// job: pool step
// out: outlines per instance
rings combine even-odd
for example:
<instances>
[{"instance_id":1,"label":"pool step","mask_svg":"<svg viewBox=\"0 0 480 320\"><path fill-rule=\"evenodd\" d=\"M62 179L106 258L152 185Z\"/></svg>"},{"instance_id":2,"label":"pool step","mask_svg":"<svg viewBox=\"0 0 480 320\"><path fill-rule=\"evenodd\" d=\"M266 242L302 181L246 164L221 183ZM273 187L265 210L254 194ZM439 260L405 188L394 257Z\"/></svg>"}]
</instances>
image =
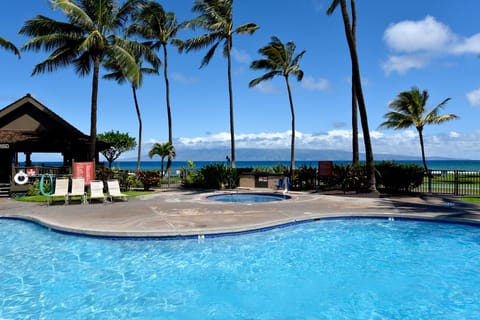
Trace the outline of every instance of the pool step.
<instances>
[{"instance_id":1,"label":"pool step","mask_svg":"<svg viewBox=\"0 0 480 320\"><path fill-rule=\"evenodd\" d=\"M8 197L10 194L10 183L0 183L0 197Z\"/></svg>"}]
</instances>

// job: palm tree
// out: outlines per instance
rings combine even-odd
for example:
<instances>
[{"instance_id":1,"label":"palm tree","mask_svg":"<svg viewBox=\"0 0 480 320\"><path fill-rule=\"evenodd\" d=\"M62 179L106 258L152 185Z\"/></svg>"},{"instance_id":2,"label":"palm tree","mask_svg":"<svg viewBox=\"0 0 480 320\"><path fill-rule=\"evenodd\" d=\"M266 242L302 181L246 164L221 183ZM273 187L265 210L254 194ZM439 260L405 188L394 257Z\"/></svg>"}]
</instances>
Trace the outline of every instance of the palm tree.
<instances>
[{"instance_id":1,"label":"palm tree","mask_svg":"<svg viewBox=\"0 0 480 320\"><path fill-rule=\"evenodd\" d=\"M0 46L8 51L10 51L20 58L20 53L17 47L12 43L6 39L2 37L0 37Z\"/></svg>"},{"instance_id":2,"label":"palm tree","mask_svg":"<svg viewBox=\"0 0 480 320\"><path fill-rule=\"evenodd\" d=\"M174 38L183 25L178 23L174 12L165 12L162 6L158 3L153 1L146 4L135 18L135 22L127 29L127 34L136 34L148 40L147 44L156 51L163 47L163 71L165 83L168 126L168 142L173 145L172 118L170 100L170 90L168 74L168 54L167 47L169 43L180 46L182 41ZM170 171L172 157L168 157L167 171Z\"/></svg>"},{"instance_id":3,"label":"palm tree","mask_svg":"<svg viewBox=\"0 0 480 320\"><path fill-rule=\"evenodd\" d=\"M384 115L387 120L380 125L381 128L385 128L402 129L414 126L418 131L424 168L427 174L428 170L425 156L423 136L423 129L425 125L430 124L440 124L440 123L458 118L458 116L454 114L439 115L440 109L444 108L450 97L444 100L431 111L426 114L426 104L429 97L427 90L420 91L417 87L413 87L410 91L405 91L398 94L396 99L389 104L389 107L394 110Z\"/></svg>"},{"instance_id":4,"label":"palm tree","mask_svg":"<svg viewBox=\"0 0 480 320\"><path fill-rule=\"evenodd\" d=\"M358 108L357 99L355 91L355 87L352 80L351 89L352 96L351 99L351 107L352 113L351 117L352 127L352 162L354 165L359 163L359 155L358 132ZM355 0L351 0L350 4L352 13L352 19L351 30L353 42L356 47L356 11ZM341 2L338 0L333 0L330 6L327 10L327 15L331 15ZM353 66L352 68L352 76L353 74Z\"/></svg>"},{"instance_id":5,"label":"palm tree","mask_svg":"<svg viewBox=\"0 0 480 320\"><path fill-rule=\"evenodd\" d=\"M42 49L52 52L47 59L35 66L32 75L53 71L58 68L73 65L77 73L82 77L92 73L91 114L90 132L89 159L94 161L96 157L97 106L99 71L102 63L109 57L114 58L129 75L135 70L135 59L128 51L124 50L124 43L129 41L120 38L117 34L128 20L129 16L139 9L143 0L128 0L118 7L116 0L51 0L53 10L60 9L67 18L67 22L55 20L39 14L35 18L26 21L19 33L33 38L23 45L22 49L38 51ZM140 51L140 43L138 47Z\"/></svg>"},{"instance_id":6,"label":"palm tree","mask_svg":"<svg viewBox=\"0 0 480 320\"><path fill-rule=\"evenodd\" d=\"M143 82L143 74L158 74L158 69L156 68L159 62L154 63L154 68L146 68L142 67L142 61L138 56L136 59L136 68L135 73L128 75L126 70L121 68L121 67L116 60L110 60L106 61L105 65L106 69L111 70L112 72L103 76L103 78L108 79L114 80L121 84L127 81L131 84L133 97L139 125L138 134L137 162L137 171L140 171L141 155L142 133L142 122L140 110L137 97L137 89L140 88Z\"/></svg>"},{"instance_id":7,"label":"palm tree","mask_svg":"<svg viewBox=\"0 0 480 320\"><path fill-rule=\"evenodd\" d=\"M357 99L361 122L365 148L368 177L368 187L369 192L377 192L376 188L375 165L368 123L367 112L362 88L359 63L355 40L353 34L346 2L346 0L338 0L340 4L342 12L342 16L344 24L344 28L350 54L352 66L352 81ZM355 5L355 0L351 0L354 8Z\"/></svg>"},{"instance_id":8,"label":"palm tree","mask_svg":"<svg viewBox=\"0 0 480 320\"><path fill-rule=\"evenodd\" d=\"M290 174L292 174L295 166L294 164L295 128L295 114L294 107L289 80L289 76L292 75L296 76L298 81L301 81L304 73L300 68L298 63L306 51L304 50L300 53L296 55L295 54L296 45L291 41L284 44L278 38L274 36L269 44L258 51L266 57L264 59L256 60L252 62L250 67L255 70L264 69L262 70L267 70L267 73L249 82L249 87L255 86L263 81L271 79L276 76L283 76L286 84L289 98L291 114L291 128L292 132L291 139L291 149L290 170Z\"/></svg>"},{"instance_id":9,"label":"palm tree","mask_svg":"<svg viewBox=\"0 0 480 320\"><path fill-rule=\"evenodd\" d=\"M183 46L188 53L191 50L198 50L212 45L202 60L201 67L207 65L210 61L219 45L223 42L223 53L227 60L228 87L229 93L231 149L231 164L234 169L236 166L235 145L234 122L233 91L232 87L231 58L232 40L234 34L253 34L259 27L253 23L244 24L234 29L233 26L233 0L196 0L192 10L200 14L197 18L188 22L186 26L194 28L199 27L204 29L209 33L187 40Z\"/></svg>"},{"instance_id":10,"label":"palm tree","mask_svg":"<svg viewBox=\"0 0 480 320\"><path fill-rule=\"evenodd\" d=\"M151 159L155 155L159 155L161 158L161 176L163 179L164 173L164 158L166 157L175 158L176 154L175 149L173 145L167 142L168 143L155 143L152 147L152 148L149 152L149 156Z\"/></svg>"}]
</instances>

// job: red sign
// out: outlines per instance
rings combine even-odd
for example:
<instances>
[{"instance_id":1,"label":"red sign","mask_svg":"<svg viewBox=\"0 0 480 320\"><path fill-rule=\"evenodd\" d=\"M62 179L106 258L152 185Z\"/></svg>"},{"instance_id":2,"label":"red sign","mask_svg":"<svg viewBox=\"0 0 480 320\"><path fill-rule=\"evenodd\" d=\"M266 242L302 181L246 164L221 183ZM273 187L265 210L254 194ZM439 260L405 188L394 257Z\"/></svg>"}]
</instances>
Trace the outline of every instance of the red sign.
<instances>
[{"instance_id":1,"label":"red sign","mask_svg":"<svg viewBox=\"0 0 480 320\"><path fill-rule=\"evenodd\" d=\"M318 164L318 175L321 176L332 176L333 168L333 162L331 161L319 161Z\"/></svg>"},{"instance_id":2,"label":"red sign","mask_svg":"<svg viewBox=\"0 0 480 320\"><path fill-rule=\"evenodd\" d=\"M26 170L27 176L35 176L37 172L36 169L37 168L27 168Z\"/></svg>"},{"instance_id":3,"label":"red sign","mask_svg":"<svg viewBox=\"0 0 480 320\"><path fill-rule=\"evenodd\" d=\"M73 176L76 177L83 177L85 180L85 184L86 186L90 185L90 182L95 179L94 174L94 162L74 162L73 167Z\"/></svg>"}]
</instances>

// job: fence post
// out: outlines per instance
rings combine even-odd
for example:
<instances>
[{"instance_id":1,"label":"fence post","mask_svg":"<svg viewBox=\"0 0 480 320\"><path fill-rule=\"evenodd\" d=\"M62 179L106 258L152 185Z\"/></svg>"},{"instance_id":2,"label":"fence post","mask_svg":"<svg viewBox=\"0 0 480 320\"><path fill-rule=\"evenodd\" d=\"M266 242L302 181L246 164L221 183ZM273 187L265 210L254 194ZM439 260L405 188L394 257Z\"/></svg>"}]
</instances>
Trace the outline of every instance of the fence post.
<instances>
[{"instance_id":1,"label":"fence post","mask_svg":"<svg viewBox=\"0 0 480 320\"><path fill-rule=\"evenodd\" d=\"M431 170L429 170L425 173L427 174L428 182L428 193L432 193L432 177Z\"/></svg>"},{"instance_id":2,"label":"fence post","mask_svg":"<svg viewBox=\"0 0 480 320\"><path fill-rule=\"evenodd\" d=\"M454 195L457 196L459 195L459 170L454 170Z\"/></svg>"}]
</instances>

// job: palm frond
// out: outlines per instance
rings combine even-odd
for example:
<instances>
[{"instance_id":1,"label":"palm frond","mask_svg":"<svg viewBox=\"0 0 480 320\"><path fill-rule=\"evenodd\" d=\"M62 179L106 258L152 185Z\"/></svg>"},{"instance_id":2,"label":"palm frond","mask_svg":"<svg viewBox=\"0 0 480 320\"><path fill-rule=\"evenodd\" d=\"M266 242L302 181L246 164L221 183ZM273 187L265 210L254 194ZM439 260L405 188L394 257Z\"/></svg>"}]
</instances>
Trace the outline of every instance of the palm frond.
<instances>
[{"instance_id":1,"label":"palm frond","mask_svg":"<svg viewBox=\"0 0 480 320\"><path fill-rule=\"evenodd\" d=\"M16 46L14 44L2 37L0 37L0 47L12 52L20 58L20 52Z\"/></svg>"}]
</instances>

